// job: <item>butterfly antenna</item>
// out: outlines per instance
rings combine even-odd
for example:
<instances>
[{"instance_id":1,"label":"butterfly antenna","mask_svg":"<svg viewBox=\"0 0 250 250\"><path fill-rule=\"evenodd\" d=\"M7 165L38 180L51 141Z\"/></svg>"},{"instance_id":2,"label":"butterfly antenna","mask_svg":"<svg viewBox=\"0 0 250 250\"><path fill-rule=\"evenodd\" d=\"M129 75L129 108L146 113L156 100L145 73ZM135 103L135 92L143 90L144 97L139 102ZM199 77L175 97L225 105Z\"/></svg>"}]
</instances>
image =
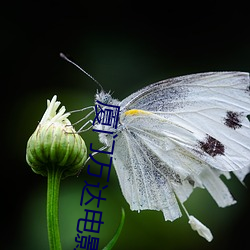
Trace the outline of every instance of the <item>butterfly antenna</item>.
<instances>
[{"instance_id":1,"label":"butterfly antenna","mask_svg":"<svg viewBox=\"0 0 250 250\"><path fill-rule=\"evenodd\" d=\"M60 53L60 57L70 63L76 67L90 78L96 83L97 83L97 84L101 89L102 91L103 89L102 85L97 81L97 80L84 70L78 65L67 57L67 56L62 53Z\"/></svg>"}]
</instances>

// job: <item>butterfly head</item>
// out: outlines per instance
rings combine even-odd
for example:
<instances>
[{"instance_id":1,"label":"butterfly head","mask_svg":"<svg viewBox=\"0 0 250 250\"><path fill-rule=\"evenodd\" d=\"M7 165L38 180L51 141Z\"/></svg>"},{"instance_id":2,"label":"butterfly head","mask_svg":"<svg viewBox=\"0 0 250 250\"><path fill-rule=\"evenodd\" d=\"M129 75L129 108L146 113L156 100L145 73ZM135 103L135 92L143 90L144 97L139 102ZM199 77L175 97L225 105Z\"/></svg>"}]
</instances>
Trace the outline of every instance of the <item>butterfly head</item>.
<instances>
[{"instance_id":1,"label":"butterfly head","mask_svg":"<svg viewBox=\"0 0 250 250\"><path fill-rule=\"evenodd\" d=\"M109 90L109 92L107 92L103 91L105 90L101 90L100 93L97 89L97 92L95 96L95 101L97 100L105 104L112 105L119 105L119 101L116 99L112 98L112 97Z\"/></svg>"}]
</instances>

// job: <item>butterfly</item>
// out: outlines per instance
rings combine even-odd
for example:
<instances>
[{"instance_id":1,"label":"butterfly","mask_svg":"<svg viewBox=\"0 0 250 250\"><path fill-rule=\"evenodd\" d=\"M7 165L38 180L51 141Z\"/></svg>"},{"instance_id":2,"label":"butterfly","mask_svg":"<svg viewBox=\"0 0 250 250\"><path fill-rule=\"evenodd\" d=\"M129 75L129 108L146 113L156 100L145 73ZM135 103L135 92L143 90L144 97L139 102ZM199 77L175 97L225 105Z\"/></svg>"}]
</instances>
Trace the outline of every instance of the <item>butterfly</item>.
<instances>
[{"instance_id":1,"label":"butterfly","mask_svg":"<svg viewBox=\"0 0 250 250\"><path fill-rule=\"evenodd\" d=\"M236 203L220 176L224 175L229 179L232 172L241 182L250 171L250 124L249 120L250 108L250 91L249 74L242 72L207 72L172 78L154 83L139 90L121 101L112 98L111 94L102 90L96 94L95 100L110 105L120 106L119 121L116 129L100 124L95 124L94 129L110 131L110 133L99 133L99 141L110 149L114 140L112 133L116 134L113 156L113 164L117 174L122 192L131 209L139 211L145 209L162 211L166 221L173 221L182 215L180 205L184 208L192 228L209 241L211 241L213 237L209 229L195 218L189 214L183 204L189 197L193 190L197 187L206 189L220 207L225 207Z\"/></svg>"}]
</instances>

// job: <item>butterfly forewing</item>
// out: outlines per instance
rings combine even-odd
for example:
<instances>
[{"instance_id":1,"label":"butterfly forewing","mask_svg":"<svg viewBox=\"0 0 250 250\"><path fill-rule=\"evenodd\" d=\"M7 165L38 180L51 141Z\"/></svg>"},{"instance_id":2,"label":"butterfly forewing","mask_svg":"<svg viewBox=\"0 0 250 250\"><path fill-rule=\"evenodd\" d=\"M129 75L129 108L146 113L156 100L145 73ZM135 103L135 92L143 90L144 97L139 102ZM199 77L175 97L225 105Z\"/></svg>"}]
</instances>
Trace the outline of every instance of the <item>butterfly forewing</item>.
<instances>
[{"instance_id":1,"label":"butterfly forewing","mask_svg":"<svg viewBox=\"0 0 250 250\"><path fill-rule=\"evenodd\" d=\"M192 142L194 154L199 155L201 159L217 169L228 171L238 170L249 166L250 144L250 132L249 123L247 116L250 111L249 78L247 73L235 72L220 72L216 73L207 73L184 76L171 79L153 84L133 94L120 103L122 110L136 109L149 111L162 117L173 124L173 130L175 126L191 132L195 138ZM178 131L174 132L177 139L184 139ZM147 116L144 121L147 122Z\"/></svg>"}]
</instances>

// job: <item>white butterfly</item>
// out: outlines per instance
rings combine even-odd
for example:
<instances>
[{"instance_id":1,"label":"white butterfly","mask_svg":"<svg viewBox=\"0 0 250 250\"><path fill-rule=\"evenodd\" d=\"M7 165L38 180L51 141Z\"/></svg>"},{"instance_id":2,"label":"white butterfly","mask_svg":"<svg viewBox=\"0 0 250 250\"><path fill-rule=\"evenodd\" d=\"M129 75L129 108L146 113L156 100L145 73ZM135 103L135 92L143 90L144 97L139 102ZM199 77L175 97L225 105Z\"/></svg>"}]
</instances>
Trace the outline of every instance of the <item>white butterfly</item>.
<instances>
[{"instance_id":1,"label":"white butterfly","mask_svg":"<svg viewBox=\"0 0 250 250\"><path fill-rule=\"evenodd\" d=\"M118 134L114 145L113 162L123 194L130 206L131 210L161 210L166 220L173 221L182 215L177 200L182 205L188 216L191 227L208 240L212 241L212 235L209 229L188 213L183 204L190 195L195 187L206 188L220 208L236 203L228 189L219 176L224 174L228 179L232 171L241 182L249 171L250 173L250 123L247 117L250 113L250 93L249 74L240 72L211 72L177 77L152 84L132 94L120 102L112 98L110 94L103 91L96 94L96 100L105 103L120 106L120 117L117 130L97 123L94 128L101 130L109 130ZM99 139L106 147L111 147L114 139L110 134L99 133Z\"/></svg>"}]
</instances>

